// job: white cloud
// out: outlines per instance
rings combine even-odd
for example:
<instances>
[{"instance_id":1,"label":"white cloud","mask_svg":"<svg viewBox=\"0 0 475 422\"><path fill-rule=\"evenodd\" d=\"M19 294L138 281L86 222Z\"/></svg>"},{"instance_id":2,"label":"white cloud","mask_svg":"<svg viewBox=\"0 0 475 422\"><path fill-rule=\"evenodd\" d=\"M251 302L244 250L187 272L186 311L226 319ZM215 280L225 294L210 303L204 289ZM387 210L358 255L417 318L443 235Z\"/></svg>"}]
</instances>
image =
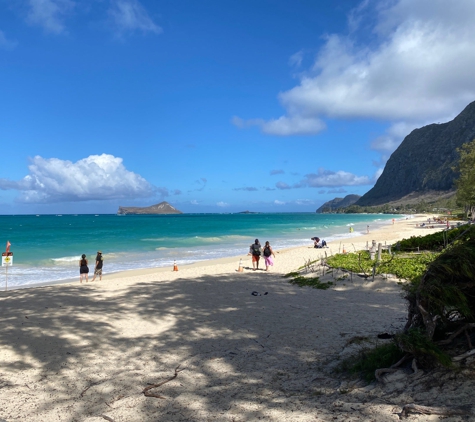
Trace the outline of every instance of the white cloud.
<instances>
[{"instance_id":1,"label":"white cloud","mask_svg":"<svg viewBox=\"0 0 475 422\"><path fill-rule=\"evenodd\" d=\"M394 124L382 135L373 140L371 144L371 149L385 153L389 153L395 150L406 136L416 128L424 125L424 123L417 124L400 122Z\"/></svg>"},{"instance_id":2,"label":"white cloud","mask_svg":"<svg viewBox=\"0 0 475 422\"><path fill-rule=\"evenodd\" d=\"M195 205L199 205L199 202L196 200L192 200L191 199L190 204Z\"/></svg>"},{"instance_id":3,"label":"white cloud","mask_svg":"<svg viewBox=\"0 0 475 422\"><path fill-rule=\"evenodd\" d=\"M147 197L155 193L168 194L167 188L155 188L139 175L127 170L123 164L121 158L106 154L89 156L74 163L70 161L54 158L46 159L39 156L35 156L28 167L30 173L18 182L0 178L0 189L12 189L21 191L20 202L46 202L79 201Z\"/></svg>"},{"instance_id":4,"label":"white cloud","mask_svg":"<svg viewBox=\"0 0 475 422\"><path fill-rule=\"evenodd\" d=\"M287 203L279 200L275 200L274 203L274 204L279 205L284 205Z\"/></svg>"},{"instance_id":5,"label":"white cloud","mask_svg":"<svg viewBox=\"0 0 475 422\"><path fill-rule=\"evenodd\" d=\"M229 205L228 203L221 201L219 202L218 202L215 204L219 207L228 207Z\"/></svg>"},{"instance_id":6,"label":"white cloud","mask_svg":"<svg viewBox=\"0 0 475 422\"><path fill-rule=\"evenodd\" d=\"M114 0L109 11L109 15L120 34L128 32L133 32L138 30L144 33L149 32L158 34L162 32L162 28L154 23L145 9L138 0Z\"/></svg>"},{"instance_id":7,"label":"white cloud","mask_svg":"<svg viewBox=\"0 0 475 422\"><path fill-rule=\"evenodd\" d=\"M257 125L269 134L292 135L298 133L316 133L324 127L320 120L325 118L348 119L379 119L390 122L414 127L420 123L450 120L475 98L475 79L472 72L475 67L475 26L472 21L475 14L475 2L471 0L458 0L449 4L444 0L397 0L374 2L365 0L349 14L349 35L329 34L311 69L300 76L300 84L278 96L287 113L278 120L253 119L241 122L242 127ZM400 141L387 133L386 139L379 139L373 146L387 150L394 149ZM301 122L314 122L303 130Z\"/></svg>"},{"instance_id":8,"label":"white cloud","mask_svg":"<svg viewBox=\"0 0 475 422\"><path fill-rule=\"evenodd\" d=\"M65 31L65 27L63 21L66 16L70 13L75 6L75 2L71 0L28 0L29 10L27 16L27 20L30 24L43 27L46 32L57 34L63 33Z\"/></svg>"},{"instance_id":9,"label":"white cloud","mask_svg":"<svg viewBox=\"0 0 475 422\"><path fill-rule=\"evenodd\" d=\"M314 201L307 199L298 199L294 202L298 205L309 205L314 204Z\"/></svg>"},{"instance_id":10,"label":"white cloud","mask_svg":"<svg viewBox=\"0 0 475 422\"><path fill-rule=\"evenodd\" d=\"M3 31L0 30L0 49L10 50L14 49L17 45L18 43L15 41L8 40L5 35Z\"/></svg>"},{"instance_id":11,"label":"white cloud","mask_svg":"<svg viewBox=\"0 0 475 422\"><path fill-rule=\"evenodd\" d=\"M303 51L299 51L291 56L289 59L289 65L292 66L296 67L300 67L301 64L303 60Z\"/></svg>"},{"instance_id":12,"label":"white cloud","mask_svg":"<svg viewBox=\"0 0 475 422\"><path fill-rule=\"evenodd\" d=\"M270 170L270 175L286 174L285 173L285 171L281 169Z\"/></svg>"},{"instance_id":13,"label":"white cloud","mask_svg":"<svg viewBox=\"0 0 475 422\"><path fill-rule=\"evenodd\" d=\"M284 190L291 189L291 186L284 182L280 181L275 184L276 188L280 190Z\"/></svg>"},{"instance_id":14,"label":"white cloud","mask_svg":"<svg viewBox=\"0 0 475 422\"><path fill-rule=\"evenodd\" d=\"M373 43L361 46L356 37L348 36L330 35L315 62L312 74L303 76L298 86L280 95L281 102L291 115L314 116L327 116L337 118L378 118L393 121L399 120L416 121L431 119L446 119L458 112L475 97L475 82L471 70L475 65L475 27L471 19L475 14L475 3L470 0L460 0L454 8L449 8L444 0L400 0L396 2L386 2L379 6L376 25L373 29ZM377 45L373 49L367 45Z\"/></svg>"},{"instance_id":15,"label":"white cloud","mask_svg":"<svg viewBox=\"0 0 475 422\"><path fill-rule=\"evenodd\" d=\"M245 120L236 116L232 117L232 123L239 128L245 128L255 126L259 127L263 133L280 136L299 135L310 135L318 133L325 129L326 127L325 123L320 119L313 117L305 117L296 115L294 116L282 116L277 119L266 121L262 119L253 119Z\"/></svg>"},{"instance_id":16,"label":"white cloud","mask_svg":"<svg viewBox=\"0 0 475 422\"><path fill-rule=\"evenodd\" d=\"M335 172L321 168L319 168L317 173L312 173L305 175L305 178L297 185L294 187L336 187L349 186L370 185L374 181L367 176L357 176L351 173L343 171L339 171Z\"/></svg>"}]
</instances>

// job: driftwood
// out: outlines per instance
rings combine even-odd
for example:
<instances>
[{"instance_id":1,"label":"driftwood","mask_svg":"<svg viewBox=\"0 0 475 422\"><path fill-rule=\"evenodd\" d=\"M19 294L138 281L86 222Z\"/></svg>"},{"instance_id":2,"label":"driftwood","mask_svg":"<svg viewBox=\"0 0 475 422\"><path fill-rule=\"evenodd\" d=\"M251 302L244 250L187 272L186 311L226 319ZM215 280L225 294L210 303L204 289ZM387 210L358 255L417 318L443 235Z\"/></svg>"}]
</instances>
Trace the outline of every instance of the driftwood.
<instances>
[{"instance_id":1,"label":"driftwood","mask_svg":"<svg viewBox=\"0 0 475 422\"><path fill-rule=\"evenodd\" d=\"M115 422L113 419L105 415L101 415L101 417L110 422Z\"/></svg>"},{"instance_id":2,"label":"driftwood","mask_svg":"<svg viewBox=\"0 0 475 422\"><path fill-rule=\"evenodd\" d=\"M179 370L180 365L179 365L175 368L175 372L173 376L168 379L161 382L157 384L152 384L147 387L143 389L142 393L147 397L151 397L164 399L167 398L158 394L154 394L148 391L154 388L156 388L167 383L171 381L177 377L179 372L183 371L185 368Z\"/></svg>"},{"instance_id":3,"label":"driftwood","mask_svg":"<svg viewBox=\"0 0 475 422\"><path fill-rule=\"evenodd\" d=\"M462 354L458 356L453 357L452 360L454 362L462 360L470 356L475 355L475 349L474 349L467 351L468 352Z\"/></svg>"},{"instance_id":4,"label":"driftwood","mask_svg":"<svg viewBox=\"0 0 475 422\"><path fill-rule=\"evenodd\" d=\"M408 404L403 407L401 413L399 414L400 420L403 417L407 417L409 413L418 413L428 415L439 415L446 416L465 415L469 415L473 413L471 411L463 408L457 408L435 407L424 406L413 404Z\"/></svg>"}]
</instances>

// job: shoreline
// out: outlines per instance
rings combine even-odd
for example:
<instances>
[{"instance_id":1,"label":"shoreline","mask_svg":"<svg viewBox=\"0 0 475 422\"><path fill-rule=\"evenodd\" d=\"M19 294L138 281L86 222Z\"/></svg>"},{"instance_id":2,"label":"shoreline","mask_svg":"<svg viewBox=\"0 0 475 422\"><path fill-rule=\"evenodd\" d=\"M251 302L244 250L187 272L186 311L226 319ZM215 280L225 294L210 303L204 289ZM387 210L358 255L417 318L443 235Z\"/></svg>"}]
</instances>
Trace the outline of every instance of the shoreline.
<instances>
[{"instance_id":1,"label":"shoreline","mask_svg":"<svg viewBox=\"0 0 475 422\"><path fill-rule=\"evenodd\" d=\"M372 229L369 234L364 233L356 235L348 233L339 235L338 239L327 242L329 247L322 249L314 249L309 238L309 246L296 246L275 250L276 254L306 255L310 258L315 258L316 253L320 259L326 254L333 255L345 248L347 252L366 249L366 241L370 246L373 239L386 244L394 243L405 237L413 235L425 235L445 229L445 225L436 225L432 228L419 228L414 226L425 221L434 214L418 214L395 220L393 225L389 219L386 223L378 225L376 229ZM180 264L178 259L179 272L207 267L222 267L231 272L233 264L238 269L240 259L242 259L243 267L252 267L251 258L245 254L202 260L192 263ZM168 267L149 267L106 273L102 277L104 282L133 277L150 276L157 274L163 275L169 273L173 274L173 266ZM48 281L31 284L15 286L9 286L8 291L41 288L62 285L79 284L78 277L52 281ZM277 261L273 271L285 274L291 271L281 272ZM304 263L300 261L296 264L296 268ZM94 273L90 271L90 280ZM82 284L88 284L93 283L90 281ZM95 284L100 280L96 278ZM263 257L261 261L263 266Z\"/></svg>"},{"instance_id":2,"label":"shoreline","mask_svg":"<svg viewBox=\"0 0 475 422\"><path fill-rule=\"evenodd\" d=\"M366 384L344 378L334 370L338 363L365 347L384 344L377 334L401 330L407 318L407 305L397 278L377 276L373 282L356 276L350 279L334 278L333 273L322 276L322 281L333 281L331 289L322 290L292 285L282 275L298 268L307 260L338 251L340 241L332 242L327 249L314 249L309 238L309 246L276 250L275 266L271 272L249 270L251 258L244 255L182 266L177 273L170 268L135 270L106 275L102 281L81 285L78 280L64 284L0 292L0 384L3 399L0 414L1 420L95 422L105 419L117 421L153 421L236 422L265 420L270 422L347 420L351 412L351 420L398 420L394 408L406 403L447 406L460 401L471 403L475 379L446 379L442 390L425 386L428 377L404 373L404 369L387 376L396 382ZM418 227L428 216L417 217L381 227L378 231L349 239L348 248L364 248L373 239L384 244L406 237L431 233L443 228L426 229ZM146 397L142 391L152 384L159 384L152 392L161 398ZM245 272L236 272L240 257L244 259ZM428 419L426 415L411 415L412 420L422 422Z\"/></svg>"}]
</instances>

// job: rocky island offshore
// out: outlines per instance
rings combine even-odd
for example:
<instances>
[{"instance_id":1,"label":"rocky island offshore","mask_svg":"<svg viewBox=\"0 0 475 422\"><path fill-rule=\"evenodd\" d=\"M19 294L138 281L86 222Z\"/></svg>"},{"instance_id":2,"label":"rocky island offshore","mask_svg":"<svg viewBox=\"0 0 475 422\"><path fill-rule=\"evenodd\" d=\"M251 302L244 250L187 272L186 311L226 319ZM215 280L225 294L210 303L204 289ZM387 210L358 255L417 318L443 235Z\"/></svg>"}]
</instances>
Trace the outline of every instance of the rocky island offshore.
<instances>
[{"instance_id":1,"label":"rocky island offshore","mask_svg":"<svg viewBox=\"0 0 475 422\"><path fill-rule=\"evenodd\" d=\"M183 214L181 211L175 208L167 202L163 201L161 203L147 207L122 207L120 205L116 215L147 215L170 214Z\"/></svg>"}]
</instances>

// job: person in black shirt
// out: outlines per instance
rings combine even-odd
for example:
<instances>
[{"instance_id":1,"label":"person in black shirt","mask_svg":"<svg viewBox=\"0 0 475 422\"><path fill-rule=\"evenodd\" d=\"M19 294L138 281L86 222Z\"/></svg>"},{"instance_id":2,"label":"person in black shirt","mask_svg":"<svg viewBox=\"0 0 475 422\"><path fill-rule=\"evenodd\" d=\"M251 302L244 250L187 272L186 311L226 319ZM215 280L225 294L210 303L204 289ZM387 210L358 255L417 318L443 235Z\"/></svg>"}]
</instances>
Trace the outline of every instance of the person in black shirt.
<instances>
[{"instance_id":1,"label":"person in black shirt","mask_svg":"<svg viewBox=\"0 0 475 422\"><path fill-rule=\"evenodd\" d=\"M258 239L255 239L255 241L252 245L251 243L249 253L248 255L252 255L252 258L253 270L259 269L259 263L261 252L261 246Z\"/></svg>"},{"instance_id":2,"label":"person in black shirt","mask_svg":"<svg viewBox=\"0 0 475 422\"><path fill-rule=\"evenodd\" d=\"M101 282L102 278L102 274L103 262L102 252L100 251L97 252L95 267L94 274L94 276L92 280L93 281L95 280L96 276L99 276Z\"/></svg>"},{"instance_id":3,"label":"person in black shirt","mask_svg":"<svg viewBox=\"0 0 475 422\"><path fill-rule=\"evenodd\" d=\"M79 262L80 274L80 280L81 284L84 276L86 282L88 282L88 274L89 270L88 265L88 261L85 254L82 254L81 259Z\"/></svg>"}]
</instances>

